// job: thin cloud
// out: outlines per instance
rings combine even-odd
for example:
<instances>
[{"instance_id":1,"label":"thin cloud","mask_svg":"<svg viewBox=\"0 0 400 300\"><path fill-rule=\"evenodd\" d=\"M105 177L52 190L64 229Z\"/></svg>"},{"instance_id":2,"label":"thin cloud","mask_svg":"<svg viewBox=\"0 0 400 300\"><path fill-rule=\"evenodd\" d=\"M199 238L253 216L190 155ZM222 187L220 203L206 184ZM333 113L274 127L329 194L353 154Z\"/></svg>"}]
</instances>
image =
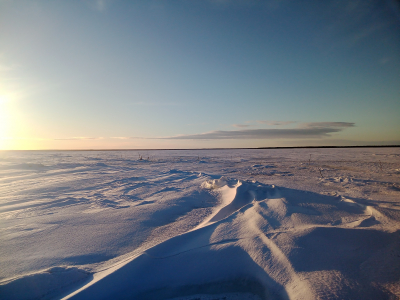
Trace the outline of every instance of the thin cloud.
<instances>
[{"instance_id":1,"label":"thin cloud","mask_svg":"<svg viewBox=\"0 0 400 300\"><path fill-rule=\"evenodd\" d=\"M253 125L243 124L232 124L233 127L242 128L246 128L251 126Z\"/></svg>"},{"instance_id":2,"label":"thin cloud","mask_svg":"<svg viewBox=\"0 0 400 300\"><path fill-rule=\"evenodd\" d=\"M105 11L107 6L107 4L105 0L96 0L95 2L95 6L98 11Z\"/></svg>"},{"instance_id":3,"label":"thin cloud","mask_svg":"<svg viewBox=\"0 0 400 300\"><path fill-rule=\"evenodd\" d=\"M124 140L132 139L132 137L111 137L111 139L115 139Z\"/></svg>"},{"instance_id":4,"label":"thin cloud","mask_svg":"<svg viewBox=\"0 0 400 300\"><path fill-rule=\"evenodd\" d=\"M195 140L218 139L284 139L325 138L330 137L332 133L340 132L349 127L353 127L355 123L341 122L315 122L313 123L303 123L298 128L276 129L251 129L243 130L223 131L221 130L198 134L187 135L183 135L161 138L159 139L191 139Z\"/></svg>"},{"instance_id":5,"label":"thin cloud","mask_svg":"<svg viewBox=\"0 0 400 300\"><path fill-rule=\"evenodd\" d=\"M105 138L101 137L72 137L70 138L56 138L52 140L100 140Z\"/></svg>"},{"instance_id":6,"label":"thin cloud","mask_svg":"<svg viewBox=\"0 0 400 300\"><path fill-rule=\"evenodd\" d=\"M359 47L365 42L371 39L371 37L380 35L383 40L388 39L387 32L391 25L391 21L387 19L387 8L391 8L394 13L398 12L395 7L398 1L396 0L381 1L385 3L385 9L378 8L377 5L371 5L371 1L350 0L345 3L338 1L326 1L327 5L328 5L325 10L327 12L336 11L337 19L332 21L329 27L325 27L325 37L330 38L324 42L328 43L332 37L338 38L336 42L331 44L332 48L331 51L337 51L337 48L350 48ZM324 39L324 37L318 35L315 42L320 44ZM376 17L371 18L371 14Z\"/></svg>"},{"instance_id":7,"label":"thin cloud","mask_svg":"<svg viewBox=\"0 0 400 300\"><path fill-rule=\"evenodd\" d=\"M253 7L255 6L262 7L275 10L281 7L283 3L288 1L284 0L266 0L262 1L254 0L209 0L210 3L218 7L222 6L223 7L229 6L244 7Z\"/></svg>"},{"instance_id":8,"label":"thin cloud","mask_svg":"<svg viewBox=\"0 0 400 300\"><path fill-rule=\"evenodd\" d=\"M86 0L87 5L92 9L97 11L102 12L106 11L109 5L110 0Z\"/></svg>"},{"instance_id":9,"label":"thin cloud","mask_svg":"<svg viewBox=\"0 0 400 300\"><path fill-rule=\"evenodd\" d=\"M112 139L126 140L133 139L147 139L149 138L139 137L135 137L129 136L127 137L109 137Z\"/></svg>"},{"instance_id":10,"label":"thin cloud","mask_svg":"<svg viewBox=\"0 0 400 300\"><path fill-rule=\"evenodd\" d=\"M272 121L264 120L260 120L256 122L260 124L265 124L273 126L283 126L295 123L298 123L295 121Z\"/></svg>"},{"instance_id":11,"label":"thin cloud","mask_svg":"<svg viewBox=\"0 0 400 300\"><path fill-rule=\"evenodd\" d=\"M307 123L301 123L300 126L306 128L321 128L330 127L343 128L354 127L355 125L355 123L347 122L309 122Z\"/></svg>"}]
</instances>

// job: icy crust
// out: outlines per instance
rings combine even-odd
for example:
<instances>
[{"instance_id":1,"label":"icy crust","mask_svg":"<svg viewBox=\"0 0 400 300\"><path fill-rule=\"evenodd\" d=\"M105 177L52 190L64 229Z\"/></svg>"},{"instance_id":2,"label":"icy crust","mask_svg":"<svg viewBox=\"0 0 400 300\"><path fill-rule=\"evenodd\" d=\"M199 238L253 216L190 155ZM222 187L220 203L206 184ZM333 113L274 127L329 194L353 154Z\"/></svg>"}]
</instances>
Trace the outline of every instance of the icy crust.
<instances>
[{"instance_id":1,"label":"icy crust","mask_svg":"<svg viewBox=\"0 0 400 300\"><path fill-rule=\"evenodd\" d=\"M221 188L222 187L226 185L227 185L227 178L223 176L219 179L207 180L203 182L201 186L206 189L211 189L209 190Z\"/></svg>"}]
</instances>

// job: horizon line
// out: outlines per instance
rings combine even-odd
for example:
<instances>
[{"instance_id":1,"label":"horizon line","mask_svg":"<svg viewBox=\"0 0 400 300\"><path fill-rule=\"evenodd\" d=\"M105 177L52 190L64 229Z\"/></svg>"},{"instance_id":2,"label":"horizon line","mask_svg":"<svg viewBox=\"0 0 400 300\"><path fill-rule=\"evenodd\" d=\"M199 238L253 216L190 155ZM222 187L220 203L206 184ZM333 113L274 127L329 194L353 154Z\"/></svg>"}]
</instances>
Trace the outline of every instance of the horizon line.
<instances>
[{"instance_id":1,"label":"horizon line","mask_svg":"<svg viewBox=\"0 0 400 300\"><path fill-rule=\"evenodd\" d=\"M396 148L400 147L400 143L399 145L366 145L344 146L288 146L266 147L253 147L223 148L168 148L156 149L152 148L146 149L137 149L133 148L127 149L29 149L31 150L25 149L21 149L17 150L17 149L0 150L1 151L62 151L170 151L175 150L173 151L196 150L251 150L274 149L294 149L325 148L389 148L391 147Z\"/></svg>"}]
</instances>

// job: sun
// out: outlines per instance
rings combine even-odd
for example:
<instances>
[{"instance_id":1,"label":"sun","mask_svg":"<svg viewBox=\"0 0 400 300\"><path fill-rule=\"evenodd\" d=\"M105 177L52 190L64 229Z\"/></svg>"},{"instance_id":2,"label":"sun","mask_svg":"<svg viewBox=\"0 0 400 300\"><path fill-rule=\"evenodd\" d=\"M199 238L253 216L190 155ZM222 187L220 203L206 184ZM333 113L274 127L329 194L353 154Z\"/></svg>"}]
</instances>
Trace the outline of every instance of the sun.
<instances>
[{"instance_id":1,"label":"sun","mask_svg":"<svg viewBox=\"0 0 400 300\"><path fill-rule=\"evenodd\" d=\"M16 100L11 97L6 96L0 94L0 150L19 150L32 149L36 146L35 142L35 138L30 135L29 128L26 126L25 119L21 113L18 104L18 100Z\"/></svg>"}]
</instances>

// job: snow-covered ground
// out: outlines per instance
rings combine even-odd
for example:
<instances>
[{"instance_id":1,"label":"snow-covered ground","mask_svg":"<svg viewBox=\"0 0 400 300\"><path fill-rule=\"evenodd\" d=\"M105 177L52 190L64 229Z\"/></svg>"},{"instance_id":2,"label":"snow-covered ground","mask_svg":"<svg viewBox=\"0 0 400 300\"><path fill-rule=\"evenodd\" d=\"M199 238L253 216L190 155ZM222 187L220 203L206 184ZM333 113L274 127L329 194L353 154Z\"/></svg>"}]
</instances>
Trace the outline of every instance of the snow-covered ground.
<instances>
[{"instance_id":1,"label":"snow-covered ground","mask_svg":"<svg viewBox=\"0 0 400 300\"><path fill-rule=\"evenodd\" d=\"M400 148L362 148L354 149L199 150L187 151L0 152L0 299L8 299L227 299L397 299L400 295Z\"/></svg>"}]
</instances>

